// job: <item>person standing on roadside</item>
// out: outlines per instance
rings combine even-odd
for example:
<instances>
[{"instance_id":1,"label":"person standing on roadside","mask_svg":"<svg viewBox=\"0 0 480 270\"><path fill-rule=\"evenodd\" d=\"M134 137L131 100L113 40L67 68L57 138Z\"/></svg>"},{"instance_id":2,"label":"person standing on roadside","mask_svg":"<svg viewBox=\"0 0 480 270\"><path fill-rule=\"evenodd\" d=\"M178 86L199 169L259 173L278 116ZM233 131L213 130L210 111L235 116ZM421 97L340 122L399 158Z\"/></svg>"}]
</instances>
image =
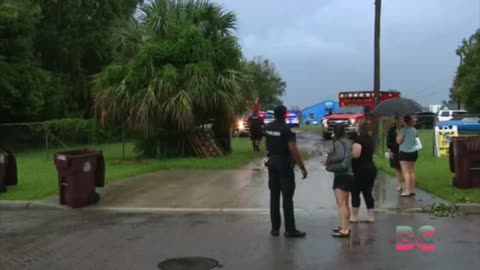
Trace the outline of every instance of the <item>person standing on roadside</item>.
<instances>
[{"instance_id":1,"label":"person standing on roadside","mask_svg":"<svg viewBox=\"0 0 480 270\"><path fill-rule=\"evenodd\" d=\"M252 115L248 118L248 125L250 132L250 139L251 139L254 152L259 152L260 150L260 146L263 135L264 122L263 119L259 116L257 111L254 111Z\"/></svg>"},{"instance_id":2,"label":"person standing on roadside","mask_svg":"<svg viewBox=\"0 0 480 270\"><path fill-rule=\"evenodd\" d=\"M367 121L361 121L358 126L358 134L353 141L352 152L352 166L354 177L354 183L352 193L352 212L350 222L355 223L359 221L358 218L359 208L361 203L360 194L362 194L366 204L368 213L368 218L366 221L370 223L374 223L374 205L373 190L374 182L378 172L377 168L373 160L374 148L374 139L369 133L369 127Z\"/></svg>"},{"instance_id":3,"label":"person standing on roadside","mask_svg":"<svg viewBox=\"0 0 480 270\"><path fill-rule=\"evenodd\" d=\"M325 162L326 170L334 173L334 177L333 188L339 212L341 224L339 227L335 228L332 236L346 238L350 237L350 228L349 224L350 214L350 192L352 191L354 178L352 170L352 142L345 135L345 128L343 124L336 124L334 127L334 140L333 151L329 153Z\"/></svg>"},{"instance_id":4,"label":"person standing on roadside","mask_svg":"<svg viewBox=\"0 0 480 270\"><path fill-rule=\"evenodd\" d=\"M387 148L389 149L389 153L390 167L394 169L395 171L397 186L397 191L401 193L403 190L403 176L400 164L399 155L399 145L397 142L397 130L400 130L404 124L403 117L397 116L395 118L395 125L390 128L387 135Z\"/></svg>"},{"instance_id":5,"label":"person standing on roadside","mask_svg":"<svg viewBox=\"0 0 480 270\"><path fill-rule=\"evenodd\" d=\"M405 126L397 131L397 142L399 145L399 159L401 167L402 172L406 183L406 191L400 194L401 197L408 197L415 196L415 184L416 180L415 171L415 164L418 158L418 152L416 144L417 132L414 126L414 122L411 116L408 115L404 117Z\"/></svg>"},{"instance_id":6,"label":"person standing on roadside","mask_svg":"<svg viewBox=\"0 0 480 270\"><path fill-rule=\"evenodd\" d=\"M294 168L297 164L302 172L303 179L307 178L307 171L304 164L297 147L296 140L296 136L286 123L287 108L281 105L275 108L274 113L275 120L271 123L267 124L265 130L267 153L268 160L266 164L268 168L270 196L271 236L278 236L281 225L280 204L280 197L282 197L283 203L283 212L285 220L285 237L305 237L306 233L298 230L295 223L293 198L296 185L295 180Z\"/></svg>"}]
</instances>

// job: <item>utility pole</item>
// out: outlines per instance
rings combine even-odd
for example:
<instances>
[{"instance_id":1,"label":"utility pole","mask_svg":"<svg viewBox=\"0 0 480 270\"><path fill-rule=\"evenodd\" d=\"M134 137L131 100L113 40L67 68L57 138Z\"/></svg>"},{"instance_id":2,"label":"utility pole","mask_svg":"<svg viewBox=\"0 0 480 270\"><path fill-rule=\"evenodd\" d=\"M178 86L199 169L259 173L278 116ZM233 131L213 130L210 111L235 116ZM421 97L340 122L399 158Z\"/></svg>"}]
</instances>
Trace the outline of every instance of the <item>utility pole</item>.
<instances>
[{"instance_id":1,"label":"utility pole","mask_svg":"<svg viewBox=\"0 0 480 270\"><path fill-rule=\"evenodd\" d=\"M461 109L460 94L458 90L459 89L456 89L456 93L454 94L456 94L457 104L457 109L459 110ZM460 66L464 65L463 64L463 56L461 52L460 54Z\"/></svg>"},{"instance_id":2,"label":"utility pole","mask_svg":"<svg viewBox=\"0 0 480 270\"><path fill-rule=\"evenodd\" d=\"M375 0L375 17L374 40L374 87L375 105L379 104L380 88L380 40L381 18L381 0Z\"/></svg>"}]
</instances>

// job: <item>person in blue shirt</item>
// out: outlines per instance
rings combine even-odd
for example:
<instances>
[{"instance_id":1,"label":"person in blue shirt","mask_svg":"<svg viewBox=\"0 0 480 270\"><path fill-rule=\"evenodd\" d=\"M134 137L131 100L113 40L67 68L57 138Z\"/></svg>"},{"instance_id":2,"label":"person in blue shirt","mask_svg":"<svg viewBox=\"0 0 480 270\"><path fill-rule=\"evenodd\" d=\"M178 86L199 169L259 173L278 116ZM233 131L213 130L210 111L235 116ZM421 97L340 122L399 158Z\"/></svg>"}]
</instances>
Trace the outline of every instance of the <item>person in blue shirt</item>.
<instances>
[{"instance_id":1,"label":"person in blue shirt","mask_svg":"<svg viewBox=\"0 0 480 270\"><path fill-rule=\"evenodd\" d=\"M408 115L404 117L405 126L397 131L397 136L396 140L399 145L399 159L401 167L402 172L405 180L406 186L406 190L399 196L406 197L415 196L415 184L416 180L415 171L415 164L418 158L418 153L416 144L417 132L414 126L414 119Z\"/></svg>"}]
</instances>

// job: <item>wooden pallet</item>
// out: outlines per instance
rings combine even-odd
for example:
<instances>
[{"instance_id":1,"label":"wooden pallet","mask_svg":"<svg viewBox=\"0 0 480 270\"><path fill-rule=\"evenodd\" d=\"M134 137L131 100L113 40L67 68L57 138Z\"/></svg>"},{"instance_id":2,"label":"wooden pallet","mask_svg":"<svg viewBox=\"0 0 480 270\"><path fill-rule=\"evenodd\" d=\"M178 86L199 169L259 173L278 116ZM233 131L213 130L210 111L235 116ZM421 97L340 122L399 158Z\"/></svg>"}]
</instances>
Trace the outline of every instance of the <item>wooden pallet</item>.
<instances>
[{"instance_id":1,"label":"wooden pallet","mask_svg":"<svg viewBox=\"0 0 480 270\"><path fill-rule=\"evenodd\" d=\"M223 153L213 137L208 131L199 130L189 135L189 140L195 153L197 157L203 158L218 157L223 156Z\"/></svg>"}]
</instances>

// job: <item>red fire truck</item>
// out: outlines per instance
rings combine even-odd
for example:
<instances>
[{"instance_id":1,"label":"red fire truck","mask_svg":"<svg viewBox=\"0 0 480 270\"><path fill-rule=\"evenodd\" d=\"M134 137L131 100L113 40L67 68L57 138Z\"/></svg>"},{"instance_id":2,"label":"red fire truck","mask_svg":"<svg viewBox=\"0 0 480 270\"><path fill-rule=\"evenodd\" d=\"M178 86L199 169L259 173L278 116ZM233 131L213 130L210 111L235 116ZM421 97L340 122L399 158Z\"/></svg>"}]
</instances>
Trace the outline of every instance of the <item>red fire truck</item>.
<instances>
[{"instance_id":1,"label":"red fire truck","mask_svg":"<svg viewBox=\"0 0 480 270\"><path fill-rule=\"evenodd\" d=\"M351 134L356 132L356 124L360 121L365 120L367 115L375 108L374 91L353 91L351 92L341 92L338 94L340 109L334 114L325 117L323 121L323 137L327 139L331 138L333 133L333 128L335 124L340 123L345 125L347 134ZM394 91L380 91L379 102L400 97L400 92Z\"/></svg>"}]
</instances>

